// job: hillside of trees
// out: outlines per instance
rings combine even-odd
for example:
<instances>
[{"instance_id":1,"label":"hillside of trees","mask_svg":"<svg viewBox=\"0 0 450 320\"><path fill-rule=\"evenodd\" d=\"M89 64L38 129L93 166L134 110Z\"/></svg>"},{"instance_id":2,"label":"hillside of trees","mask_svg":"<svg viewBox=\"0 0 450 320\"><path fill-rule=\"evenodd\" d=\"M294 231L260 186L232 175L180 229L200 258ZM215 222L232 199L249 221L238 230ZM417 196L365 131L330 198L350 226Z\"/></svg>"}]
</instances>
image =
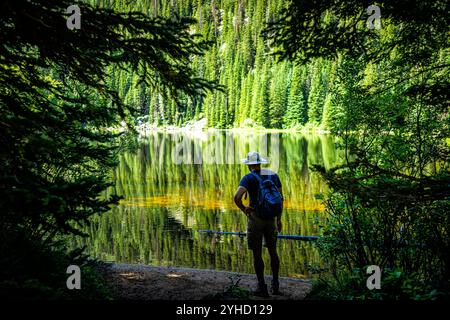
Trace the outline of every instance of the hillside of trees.
<instances>
[{"instance_id":1,"label":"hillside of trees","mask_svg":"<svg viewBox=\"0 0 450 320\"><path fill-rule=\"evenodd\" d=\"M176 17L174 16L192 17L198 21L191 26L191 32L201 35L212 44L204 55L193 57L191 65L197 76L219 82L224 87L223 91L212 91L203 98L190 99L186 97L177 104L172 98L167 98L164 92L154 91L144 84L140 83L138 75L115 67L110 69L110 84L124 99L127 104L139 110L139 115L151 124L160 126L169 125L181 126L188 121L206 118L208 127L222 128L262 126L266 128L283 128L302 127L308 124L325 129L333 129L333 120L338 113L332 103L333 85L338 62L321 59L301 65L286 61L279 63L272 54L274 49L260 34L267 23L273 21L286 2L281 0L203 1L199 0L163 1L108 1L96 0L92 4L121 11L139 11L152 16Z\"/></svg>"}]
</instances>

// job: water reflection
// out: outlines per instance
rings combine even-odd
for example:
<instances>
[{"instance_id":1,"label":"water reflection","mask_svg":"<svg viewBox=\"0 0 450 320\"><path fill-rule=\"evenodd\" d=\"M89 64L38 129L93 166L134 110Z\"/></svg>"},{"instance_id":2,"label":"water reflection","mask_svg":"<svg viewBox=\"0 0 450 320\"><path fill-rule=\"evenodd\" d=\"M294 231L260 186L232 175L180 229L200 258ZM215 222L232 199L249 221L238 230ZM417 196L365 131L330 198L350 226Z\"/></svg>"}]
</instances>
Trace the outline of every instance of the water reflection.
<instances>
[{"instance_id":1,"label":"water reflection","mask_svg":"<svg viewBox=\"0 0 450 320\"><path fill-rule=\"evenodd\" d=\"M263 155L268 155L276 167L268 166L278 171L283 184L283 192L286 197L283 233L297 235L317 235L318 225L323 217L323 205L314 195L326 192L326 185L308 169L312 164L321 164L330 167L340 161L331 136L321 135L279 134L275 140L272 135L267 139L265 151L262 136L252 133L215 132L202 133L155 133L140 139L138 150L122 154L115 174L116 186L109 191L124 196L119 206L104 215L93 217L90 226L85 228L90 237L73 239L76 245L86 244L90 254L97 258L110 261L218 269L249 273L253 272L251 255L247 249L245 237L225 235L212 235L195 232L201 229L228 231L246 231L246 217L234 206L233 197L240 179L248 170L244 165L222 161L204 161L200 164L187 161L176 161L173 154L180 153L180 140L187 149L203 151L213 142L220 150L215 153L208 150L209 155L217 159L227 159L231 140L233 147L233 160L244 158L249 150L264 150ZM322 264L313 243L291 240L278 240L278 247L281 263L280 276L306 277L310 275L306 266ZM264 252L267 270L269 270L268 255Z\"/></svg>"}]
</instances>

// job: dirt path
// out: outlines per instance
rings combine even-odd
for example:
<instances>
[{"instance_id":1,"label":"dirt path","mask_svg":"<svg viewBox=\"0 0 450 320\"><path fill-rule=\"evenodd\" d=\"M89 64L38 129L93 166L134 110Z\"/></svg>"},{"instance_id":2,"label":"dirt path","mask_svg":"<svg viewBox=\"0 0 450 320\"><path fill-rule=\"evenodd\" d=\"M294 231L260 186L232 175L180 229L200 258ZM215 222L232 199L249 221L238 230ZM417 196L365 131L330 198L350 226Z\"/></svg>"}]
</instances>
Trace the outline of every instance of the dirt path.
<instances>
[{"instance_id":1,"label":"dirt path","mask_svg":"<svg viewBox=\"0 0 450 320\"><path fill-rule=\"evenodd\" d=\"M158 267L143 265L108 263L102 268L108 282L118 299L149 300L196 300L208 298L219 299L235 299L241 297L241 299L264 299L246 295L247 291L254 288L256 280L255 275L212 270L206 270L172 267ZM280 278L280 289L285 296L271 296L270 299L303 299L312 287L310 281L290 278ZM230 294L229 288L232 281L236 283L239 278L239 289L232 291L239 294ZM270 284L270 277L266 277L266 281Z\"/></svg>"}]
</instances>

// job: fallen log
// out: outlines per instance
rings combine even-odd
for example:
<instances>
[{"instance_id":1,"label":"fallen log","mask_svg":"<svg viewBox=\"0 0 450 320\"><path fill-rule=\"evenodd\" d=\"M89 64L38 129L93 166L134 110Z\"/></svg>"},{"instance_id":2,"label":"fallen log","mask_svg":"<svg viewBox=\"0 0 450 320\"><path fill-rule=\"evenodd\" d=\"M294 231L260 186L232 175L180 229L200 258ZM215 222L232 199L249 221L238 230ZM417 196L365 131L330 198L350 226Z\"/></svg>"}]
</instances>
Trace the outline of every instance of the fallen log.
<instances>
[{"instance_id":1,"label":"fallen log","mask_svg":"<svg viewBox=\"0 0 450 320\"><path fill-rule=\"evenodd\" d=\"M279 234L278 233L277 238L282 239L296 240L305 241L313 241L318 239L320 237L316 236L311 236L295 235L291 235ZM196 230L197 232L209 234L230 235L234 235L242 237L247 235L247 233L245 232L232 232L226 231L206 230Z\"/></svg>"}]
</instances>

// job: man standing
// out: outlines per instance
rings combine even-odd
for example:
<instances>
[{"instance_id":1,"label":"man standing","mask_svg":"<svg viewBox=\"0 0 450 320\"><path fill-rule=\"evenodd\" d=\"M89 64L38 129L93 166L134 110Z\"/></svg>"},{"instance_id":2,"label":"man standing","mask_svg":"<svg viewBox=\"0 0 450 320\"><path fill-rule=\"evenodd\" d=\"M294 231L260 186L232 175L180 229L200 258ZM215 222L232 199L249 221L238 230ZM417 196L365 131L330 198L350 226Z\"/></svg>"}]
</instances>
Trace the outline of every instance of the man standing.
<instances>
[{"instance_id":1,"label":"man standing","mask_svg":"<svg viewBox=\"0 0 450 320\"><path fill-rule=\"evenodd\" d=\"M268 250L270 257L273 278L272 283L272 294L280 296L278 275L279 271L279 259L276 249L277 233L281 232L282 226L281 219L282 201L281 183L277 174L272 171L265 169L261 169L261 164L267 164L268 160L263 158L256 152L249 152L247 157L241 161L248 166L250 173L245 175L241 180L234 198L236 205L245 213L248 218L247 237L249 249L253 251L254 267L258 282L258 288L252 293L257 296L268 297L268 292L264 277L264 263L262 257L262 246L264 237L264 243ZM272 195L276 195L281 196L280 202L281 206L271 214L263 213L260 207L261 188L263 184L273 188ZM249 206L245 207L242 202L242 198L245 193L248 193L250 200ZM272 181L267 183L268 180Z\"/></svg>"}]
</instances>

